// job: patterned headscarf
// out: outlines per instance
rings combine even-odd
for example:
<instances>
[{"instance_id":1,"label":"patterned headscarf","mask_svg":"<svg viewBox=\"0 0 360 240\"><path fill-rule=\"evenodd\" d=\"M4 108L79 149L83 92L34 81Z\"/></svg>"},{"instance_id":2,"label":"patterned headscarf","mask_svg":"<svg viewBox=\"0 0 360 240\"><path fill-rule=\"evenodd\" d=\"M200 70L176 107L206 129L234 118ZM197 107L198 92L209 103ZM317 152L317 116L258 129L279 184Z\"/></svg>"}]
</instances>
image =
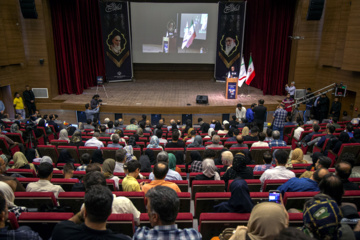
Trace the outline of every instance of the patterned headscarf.
<instances>
[{"instance_id":1,"label":"patterned headscarf","mask_svg":"<svg viewBox=\"0 0 360 240\"><path fill-rule=\"evenodd\" d=\"M206 159L202 161L202 165L203 173L205 176L209 178L214 177L214 180L220 180L220 177L217 171L217 167L216 167L213 159Z\"/></svg>"}]
</instances>

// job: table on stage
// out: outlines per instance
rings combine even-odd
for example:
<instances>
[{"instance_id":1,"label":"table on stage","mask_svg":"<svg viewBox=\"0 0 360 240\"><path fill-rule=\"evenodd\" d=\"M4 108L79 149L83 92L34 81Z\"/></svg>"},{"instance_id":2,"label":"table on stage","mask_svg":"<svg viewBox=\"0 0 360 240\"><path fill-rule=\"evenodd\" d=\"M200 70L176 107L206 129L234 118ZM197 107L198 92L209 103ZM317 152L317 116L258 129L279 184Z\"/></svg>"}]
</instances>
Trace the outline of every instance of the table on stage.
<instances>
[{"instance_id":1,"label":"table on stage","mask_svg":"<svg viewBox=\"0 0 360 240\"><path fill-rule=\"evenodd\" d=\"M226 81L226 99L237 99L238 91L238 78L227 78Z\"/></svg>"}]
</instances>

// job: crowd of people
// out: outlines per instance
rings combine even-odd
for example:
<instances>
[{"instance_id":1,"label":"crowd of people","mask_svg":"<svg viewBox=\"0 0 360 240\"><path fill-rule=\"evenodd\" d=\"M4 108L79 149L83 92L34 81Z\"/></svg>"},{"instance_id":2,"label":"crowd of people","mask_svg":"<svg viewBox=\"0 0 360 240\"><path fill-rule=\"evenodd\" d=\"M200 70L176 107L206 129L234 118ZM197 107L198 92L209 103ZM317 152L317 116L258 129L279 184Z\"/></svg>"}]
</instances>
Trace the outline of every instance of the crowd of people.
<instances>
[{"instance_id":1,"label":"crowd of people","mask_svg":"<svg viewBox=\"0 0 360 240\"><path fill-rule=\"evenodd\" d=\"M15 239L41 239L37 233L26 227L15 230L6 229L5 223L9 212L14 213L17 217L27 211L27 207L14 205L16 191L39 192L53 192L56 199L65 189L51 182L54 170L62 169L64 178L74 178L74 171L84 171L85 176L72 186L71 192L85 191L84 203L79 212L67 221L60 222L53 230L52 239L89 239L95 237L99 239L130 239L125 235L107 230L106 221L111 213L129 213L133 215L136 228L133 239L202 239L201 233L194 229L179 229L175 223L179 208L179 199L177 193L181 192L180 188L173 180L182 180L180 165L185 165L188 172L198 173L194 180L222 180L226 183L224 191L232 192L229 200L213 206L213 212L251 213L247 226L238 226L230 236L234 239L360 239L360 224L350 226L340 220L359 218L357 206L342 199L345 191L352 190L360 190L359 185L349 180L360 176L353 169L356 163L356 156L350 153L345 153L335 166L335 174L329 171L333 161L327 156L329 151L338 153L343 143L360 143L360 130L356 128L358 121L347 122L344 130L338 122L337 114L340 110L336 100L330 116L322 115L322 119L310 113L308 121L304 124L304 118L296 111L297 117L293 120L294 108L289 109L293 96L293 83L287 97L274 112L272 125L264 130L267 114L267 110L262 99L247 109L242 104L238 104L231 121L221 121L213 120L207 124L201 117L195 125L190 120L183 124L172 118L167 126L162 118L154 127L144 114L141 120L131 119L126 126L121 118L113 121L107 118L99 124L99 112L101 105L98 94L94 96L90 104L85 104L87 123L79 123L77 127L63 125L56 114L42 115L36 110L24 120L21 112L13 121L2 111L2 132L0 136L4 138L10 146L19 145L19 150L11 156L4 154L0 156L0 238ZM301 229L289 228L289 219L288 212L299 212L299 209L285 209L284 205L270 202L254 204L250 196L247 179L254 179L254 171L261 172L260 180L261 184L270 179L279 179L288 180L277 189L282 195L288 192L321 192L305 203L303 210L304 224ZM98 148L91 154L85 153L80 156L79 165L67 149L61 150L56 163L48 156L39 156L36 147L36 139L28 139L27 127L33 125L42 127L45 131L34 130L35 137L43 136L45 144L51 144L50 135L59 136L55 139L66 141L69 146L87 146ZM146 208L152 228L140 227L140 212L128 198L114 196L106 185L107 178L113 180L115 189L130 192L144 192L147 202ZM326 143L325 150L311 155L312 163L298 179L292 169L293 165L308 163L301 148L307 146L316 146L323 148ZM293 137L299 142L291 154L284 150L270 151L275 147L288 146L283 139L284 126L288 124L296 125ZM18 169L34 169L40 180L29 183L25 188L19 181L20 174L7 175L7 168ZM25 146L10 139L6 134L8 130L12 133L20 133L25 141L34 141L35 147ZM269 151L264 152L262 159L252 159L251 150L256 147L268 147ZM146 149L138 159L133 150L141 148L138 141L146 136L149 142L145 145ZM114 158L104 159L101 147L117 148ZM300 139L301 134L305 129L305 124L311 124L311 133ZM314 138L316 134L323 133L321 119L326 121L325 136ZM185 150L202 147L203 151L191 151L187 160ZM238 146L243 149L236 153L228 151ZM179 148L177 152L167 152L166 148ZM119 172L125 175L120 187ZM140 181L145 178L147 172L150 182ZM339 136L335 136L336 129L341 129ZM153 149L160 150L157 155ZM109 138L105 143L102 138ZM89 139L82 136L92 136ZM251 141L251 148L247 143Z\"/></svg>"}]
</instances>

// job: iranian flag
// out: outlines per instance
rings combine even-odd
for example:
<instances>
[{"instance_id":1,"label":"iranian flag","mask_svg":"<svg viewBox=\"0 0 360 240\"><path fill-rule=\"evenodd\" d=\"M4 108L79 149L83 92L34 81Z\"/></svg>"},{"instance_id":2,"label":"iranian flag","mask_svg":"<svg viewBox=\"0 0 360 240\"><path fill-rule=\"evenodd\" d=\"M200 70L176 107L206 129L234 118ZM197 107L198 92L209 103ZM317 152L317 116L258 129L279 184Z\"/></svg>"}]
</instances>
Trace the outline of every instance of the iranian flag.
<instances>
[{"instance_id":1,"label":"iranian flag","mask_svg":"<svg viewBox=\"0 0 360 240\"><path fill-rule=\"evenodd\" d=\"M250 85L251 82L255 76L255 71L252 59L252 56L250 56L250 58L248 68L246 82L247 85Z\"/></svg>"},{"instance_id":2,"label":"iranian flag","mask_svg":"<svg viewBox=\"0 0 360 240\"><path fill-rule=\"evenodd\" d=\"M244 62L244 58L242 57L241 65L240 68L240 72L238 82L238 87L242 87L243 84L246 80L247 75L245 66Z\"/></svg>"},{"instance_id":3,"label":"iranian flag","mask_svg":"<svg viewBox=\"0 0 360 240\"><path fill-rule=\"evenodd\" d=\"M192 20L191 25L187 32L185 33L182 44L182 49L184 49L185 45L188 49L189 48L196 36L194 25Z\"/></svg>"}]
</instances>

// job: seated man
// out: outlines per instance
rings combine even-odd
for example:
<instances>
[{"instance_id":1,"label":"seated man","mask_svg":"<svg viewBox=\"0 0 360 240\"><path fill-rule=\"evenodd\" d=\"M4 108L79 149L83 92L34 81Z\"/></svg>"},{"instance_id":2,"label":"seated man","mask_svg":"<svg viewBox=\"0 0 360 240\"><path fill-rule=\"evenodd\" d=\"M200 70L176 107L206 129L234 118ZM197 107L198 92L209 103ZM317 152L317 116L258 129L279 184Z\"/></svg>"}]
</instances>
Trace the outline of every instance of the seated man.
<instances>
[{"instance_id":1,"label":"seated man","mask_svg":"<svg viewBox=\"0 0 360 240\"><path fill-rule=\"evenodd\" d=\"M84 146L91 147L89 146L94 146L98 147L99 150L100 148L105 146L104 145L100 140L99 142L100 133L96 132L94 132L93 137L90 139L86 141Z\"/></svg>"},{"instance_id":2,"label":"seated man","mask_svg":"<svg viewBox=\"0 0 360 240\"><path fill-rule=\"evenodd\" d=\"M354 154L349 152L345 152L347 153L343 153L341 158L341 162L346 162L350 163L352 169L351 174L349 177L350 178L360 178L360 173L356 171L355 172L353 168L355 167L356 158Z\"/></svg>"},{"instance_id":3,"label":"seated man","mask_svg":"<svg viewBox=\"0 0 360 240\"><path fill-rule=\"evenodd\" d=\"M166 144L167 149L168 148L184 148L185 146L183 141L181 140L179 140L179 131L173 131L172 134L172 140L168 141L170 142Z\"/></svg>"},{"instance_id":4,"label":"seated man","mask_svg":"<svg viewBox=\"0 0 360 240\"><path fill-rule=\"evenodd\" d=\"M116 162L114 172L124 173L124 164L127 157L127 153L125 149L120 149L116 151L115 156L115 160Z\"/></svg>"},{"instance_id":5,"label":"seated man","mask_svg":"<svg viewBox=\"0 0 360 240\"><path fill-rule=\"evenodd\" d=\"M159 143L163 143L164 145L165 147L167 143L167 140L163 138L162 139L163 132L160 128L156 133L157 138L158 136L159 142ZM174 132L176 132L175 130Z\"/></svg>"},{"instance_id":6,"label":"seated man","mask_svg":"<svg viewBox=\"0 0 360 240\"><path fill-rule=\"evenodd\" d=\"M111 137L112 143L108 144L107 147L122 149L123 147L123 146L119 144L120 140L120 136L117 134L112 134Z\"/></svg>"},{"instance_id":7,"label":"seated man","mask_svg":"<svg viewBox=\"0 0 360 240\"><path fill-rule=\"evenodd\" d=\"M87 189L84 199L85 205L81 210L81 211L68 220L58 223L53 230L52 237L53 240L76 239L123 239L130 240L131 238L122 234L114 233L110 230L106 228L106 222L112 211L114 197L109 189L106 186L96 185Z\"/></svg>"},{"instance_id":8,"label":"seated man","mask_svg":"<svg viewBox=\"0 0 360 240\"><path fill-rule=\"evenodd\" d=\"M58 198L58 194L61 192L65 192L61 186L52 184L50 181L51 181L53 174L53 167L50 163L44 162L39 165L38 170L38 177L41 179L36 182L29 183L26 188L27 193L28 192L53 192L56 198Z\"/></svg>"},{"instance_id":9,"label":"seated man","mask_svg":"<svg viewBox=\"0 0 360 240\"><path fill-rule=\"evenodd\" d=\"M90 163L87 167L85 173L86 171L86 174L93 172L101 172L102 174L102 169L100 164L98 163ZM79 182L74 184L71 190L73 192L84 192L85 190L84 182L83 181L79 181Z\"/></svg>"},{"instance_id":10,"label":"seated man","mask_svg":"<svg viewBox=\"0 0 360 240\"><path fill-rule=\"evenodd\" d=\"M250 135L245 136L243 137L244 141L258 141L259 139L258 135L259 133L259 128L256 126L255 126L251 128L251 132Z\"/></svg>"},{"instance_id":11,"label":"seated man","mask_svg":"<svg viewBox=\"0 0 360 240\"><path fill-rule=\"evenodd\" d=\"M218 135L214 135L212 138L212 144L206 146L206 148L221 148L219 147L223 148L224 147L221 142L220 140L220 136Z\"/></svg>"},{"instance_id":12,"label":"seated man","mask_svg":"<svg viewBox=\"0 0 360 240\"><path fill-rule=\"evenodd\" d=\"M100 130L100 137L108 137L111 136L107 133L106 132L106 126L105 125L101 125Z\"/></svg>"},{"instance_id":13,"label":"seated man","mask_svg":"<svg viewBox=\"0 0 360 240\"><path fill-rule=\"evenodd\" d=\"M251 148L254 147L267 147L270 145L266 142L264 142L265 138L266 138L266 134L264 132L260 132L258 135L259 141L252 144L251 147Z\"/></svg>"},{"instance_id":14,"label":"seated man","mask_svg":"<svg viewBox=\"0 0 360 240\"><path fill-rule=\"evenodd\" d=\"M275 147L280 147L287 146L286 142L282 140L280 140L280 132L277 130L273 131L272 134L273 140L269 142L269 146L270 148Z\"/></svg>"},{"instance_id":15,"label":"seated man","mask_svg":"<svg viewBox=\"0 0 360 240\"><path fill-rule=\"evenodd\" d=\"M150 189L160 185L163 186L171 188L176 192L181 192L181 191L178 186L174 183L166 181L165 182L165 177L167 174L169 169L168 168L168 164L164 162L159 162L154 165L153 174L155 176L155 180L153 180L148 184L143 185L142 188L143 192L146 194Z\"/></svg>"},{"instance_id":16,"label":"seated man","mask_svg":"<svg viewBox=\"0 0 360 240\"><path fill-rule=\"evenodd\" d=\"M3 240L10 239L18 239L35 240L39 240L43 239L39 236L39 234L33 231L28 227L26 226L22 226L15 230L10 230L6 227L6 223L8 219L8 204L4 195L0 190L0 239L5 239Z\"/></svg>"},{"instance_id":17,"label":"seated man","mask_svg":"<svg viewBox=\"0 0 360 240\"><path fill-rule=\"evenodd\" d=\"M360 190L358 184L353 182L350 182L348 179L351 174L351 172L352 168L350 163L346 162L339 162L335 167L335 175L337 175L341 180L343 182L344 190Z\"/></svg>"},{"instance_id":18,"label":"seated man","mask_svg":"<svg viewBox=\"0 0 360 240\"><path fill-rule=\"evenodd\" d=\"M315 163L315 167L314 170L319 170L317 169L323 168L327 169L331 166L332 160L328 157L322 156L321 155ZM314 171L306 171L299 177L302 178L310 178L312 176L313 172Z\"/></svg>"},{"instance_id":19,"label":"seated man","mask_svg":"<svg viewBox=\"0 0 360 240\"><path fill-rule=\"evenodd\" d=\"M302 132L304 131L304 123L303 121L299 121L298 126L294 131L294 134L293 137L296 138L294 139L298 141Z\"/></svg>"},{"instance_id":20,"label":"seated man","mask_svg":"<svg viewBox=\"0 0 360 240\"><path fill-rule=\"evenodd\" d=\"M288 158L288 153L285 151L280 149L276 151L275 155L275 159L276 167L272 169L267 170L261 175L260 180L263 186L264 181L270 179L288 179L296 177L294 172L290 171L291 170L286 169L285 165L286 165Z\"/></svg>"},{"instance_id":21,"label":"seated man","mask_svg":"<svg viewBox=\"0 0 360 240\"><path fill-rule=\"evenodd\" d=\"M171 169L168 169L168 171L166 175L165 180L182 180L182 179L181 175L177 172ZM157 162L163 162L167 164L167 165L169 164L168 153L164 151L161 151L157 156ZM149 178L150 180L154 180L154 173L150 173Z\"/></svg>"},{"instance_id":22,"label":"seated man","mask_svg":"<svg viewBox=\"0 0 360 240\"><path fill-rule=\"evenodd\" d=\"M236 128L232 130L233 134L233 136L228 138L226 141L227 142L234 142L236 141L236 137L240 134L240 132L238 128Z\"/></svg>"},{"instance_id":23,"label":"seated man","mask_svg":"<svg viewBox=\"0 0 360 240\"><path fill-rule=\"evenodd\" d=\"M143 190L141 189L145 182L142 182L140 185L137 180L136 180L139 175L141 166L138 160L132 160L124 164L124 168L126 175L122 182L122 187L124 192L140 192Z\"/></svg>"},{"instance_id":24,"label":"seated man","mask_svg":"<svg viewBox=\"0 0 360 240\"><path fill-rule=\"evenodd\" d=\"M86 124L84 124L84 129L90 129L94 130L95 128L92 124L92 119L87 119Z\"/></svg>"},{"instance_id":25,"label":"seated man","mask_svg":"<svg viewBox=\"0 0 360 240\"><path fill-rule=\"evenodd\" d=\"M86 171L86 169L89 163L90 165L91 161L91 157L89 153L85 153L81 155L80 160L80 161L82 164L81 166L77 167L76 171Z\"/></svg>"},{"instance_id":26,"label":"seated man","mask_svg":"<svg viewBox=\"0 0 360 240\"><path fill-rule=\"evenodd\" d=\"M253 170L254 171L265 171L265 170L274 168L271 163L272 161L272 157L270 152L269 151L265 151L267 152L264 152L263 156L263 160L264 164L260 165L256 165Z\"/></svg>"},{"instance_id":27,"label":"seated man","mask_svg":"<svg viewBox=\"0 0 360 240\"><path fill-rule=\"evenodd\" d=\"M330 172L328 170L324 168L319 168L321 169L316 170L310 178L297 178L295 177L290 179L285 183L278 187L277 190L278 190L283 194L286 192L312 192L319 191L318 183L322 180L322 178Z\"/></svg>"},{"instance_id":28,"label":"seated man","mask_svg":"<svg viewBox=\"0 0 360 240\"><path fill-rule=\"evenodd\" d=\"M64 179L73 179L74 172L75 168L74 170L74 165L71 163L66 163L63 168Z\"/></svg>"},{"instance_id":29,"label":"seated man","mask_svg":"<svg viewBox=\"0 0 360 240\"><path fill-rule=\"evenodd\" d=\"M154 228L142 227L137 229L133 237L133 240L169 239L194 240L199 240L203 238L200 233L194 229L191 228L187 229L178 229L175 223L176 218L178 213L180 202L178 197L175 191L169 188L161 186L156 187L151 189L146 195L147 199L147 210L149 217L150 224Z\"/></svg>"},{"instance_id":30,"label":"seated man","mask_svg":"<svg viewBox=\"0 0 360 240\"><path fill-rule=\"evenodd\" d=\"M312 132L308 134L296 144L300 147L302 145L306 147L307 146L311 146L307 143L309 143L314 135L321 134L321 132L319 132L320 128L321 127L317 124L313 124L313 126L311 130Z\"/></svg>"},{"instance_id":31,"label":"seated man","mask_svg":"<svg viewBox=\"0 0 360 240\"><path fill-rule=\"evenodd\" d=\"M328 140L329 138L329 141L333 139L335 140L337 138L333 135L335 131L335 127L332 125L328 125L326 128L326 135L321 137L317 143L317 146L321 148L322 148L327 138ZM334 146L328 142L327 145L327 147L328 145L330 149L331 147L329 146Z\"/></svg>"},{"instance_id":32,"label":"seated man","mask_svg":"<svg viewBox=\"0 0 360 240\"><path fill-rule=\"evenodd\" d=\"M193 143L196 135L196 131L194 130L193 129L190 133L190 136L188 136L186 143Z\"/></svg>"},{"instance_id":33,"label":"seated man","mask_svg":"<svg viewBox=\"0 0 360 240\"><path fill-rule=\"evenodd\" d=\"M137 130L138 128L137 122L135 118L132 118L130 121L130 125L126 126L126 128L124 129L129 130Z\"/></svg>"}]
</instances>

